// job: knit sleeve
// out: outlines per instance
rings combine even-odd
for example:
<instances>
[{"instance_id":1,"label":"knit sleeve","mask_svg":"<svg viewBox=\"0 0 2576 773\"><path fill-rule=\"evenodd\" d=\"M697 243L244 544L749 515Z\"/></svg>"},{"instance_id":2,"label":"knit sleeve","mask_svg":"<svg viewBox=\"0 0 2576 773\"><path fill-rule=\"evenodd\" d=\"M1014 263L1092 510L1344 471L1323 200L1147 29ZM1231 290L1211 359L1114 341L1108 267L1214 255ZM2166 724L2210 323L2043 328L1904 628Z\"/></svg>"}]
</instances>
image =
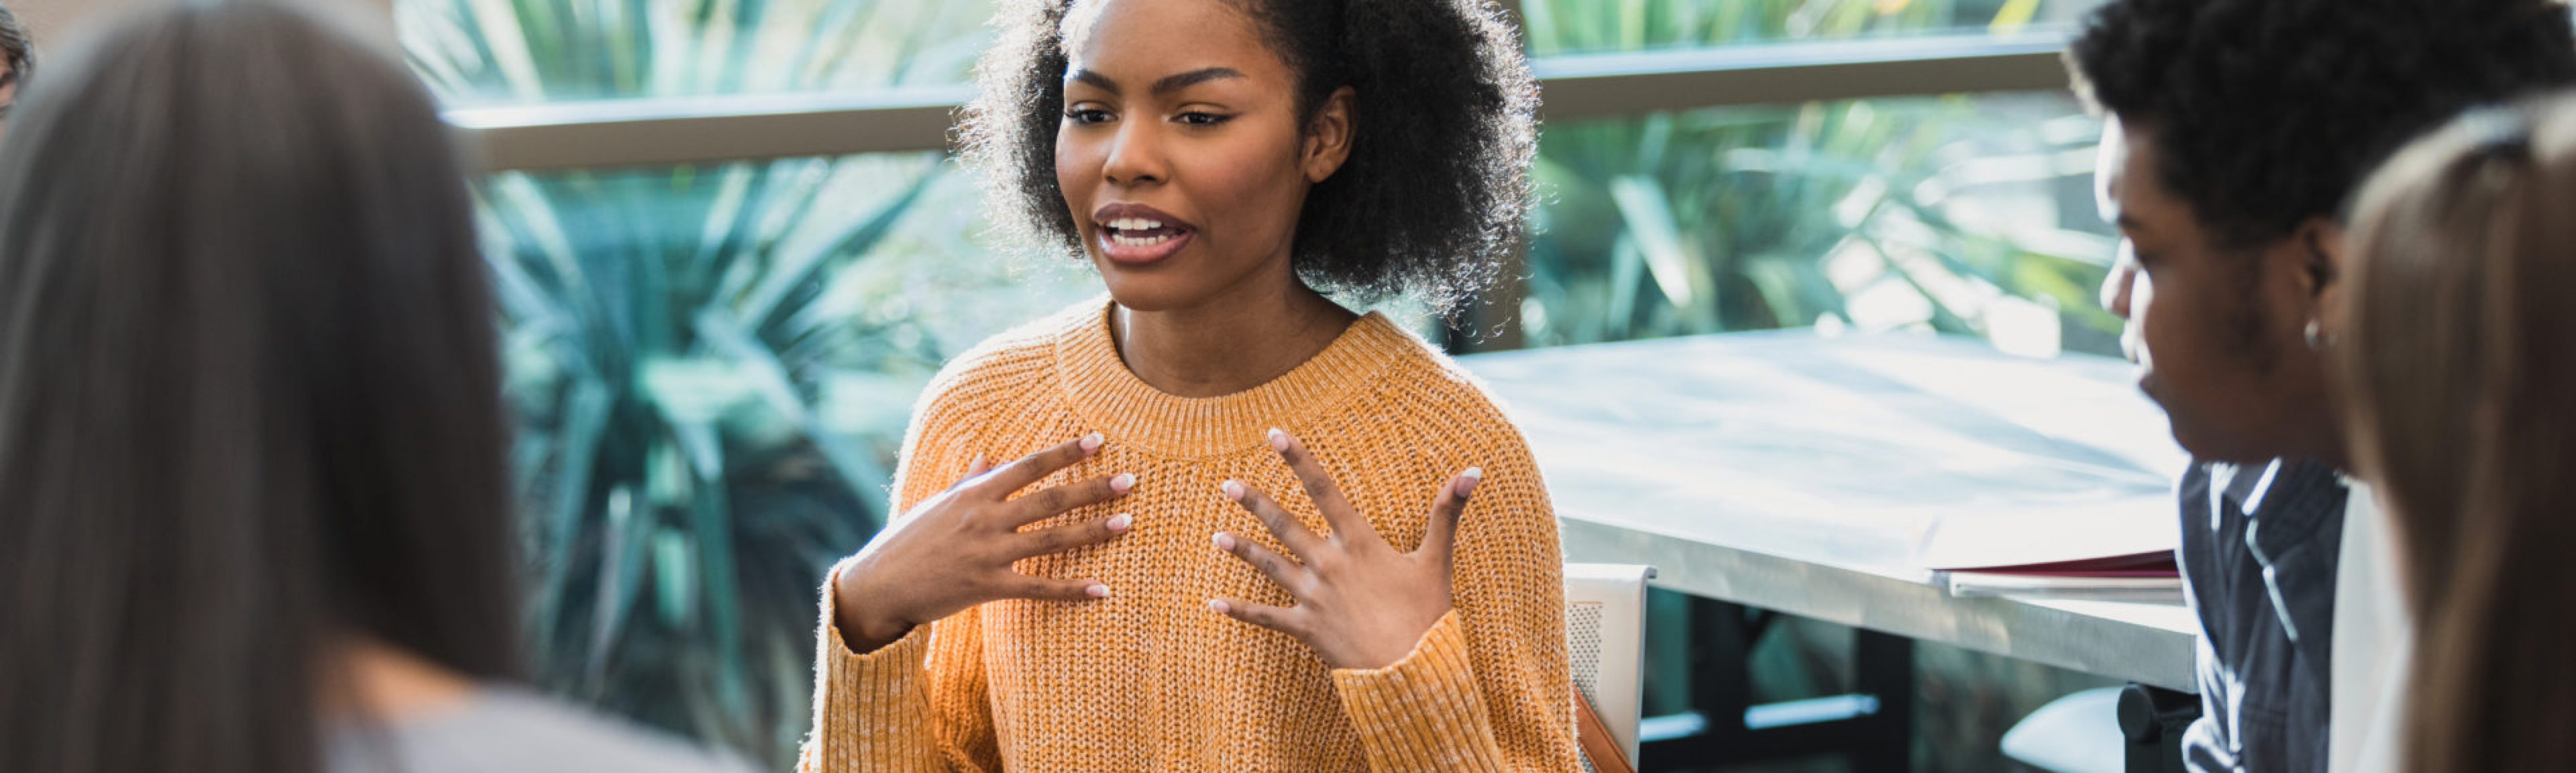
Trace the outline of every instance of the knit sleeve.
<instances>
[{"instance_id":1,"label":"knit sleeve","mask_svg":"<svg viewBox=\"0 0 2576 773\"><path fill-rule=\"evenodd\" d=\"M1568 773L1581 770L1574 732L1572 682L1565 638L1561 554L1555 519L1537 469L1517 433L1494 412L1489 423L1473 432L1476 447L1461 449L1487 472L1459 523L1453 570L1453 611L1437 623L1406 658L1384 669L1336 671L1333 676L1374 773L1465 771Z\"/></svg>"},{"instance_id":2,"label":"knit sleeve","mask_svg":"<svg viewBox=\"0 0 2576 773\"><path fill-rule=\"evenodd\" d=\"M800 757L800 773L998 773L1002 770L983 666L980 618L975 608L913 630L896 642L869 653L854 653L841 637L837 621L835 579L824 584L818 639L814 726ZM892 512L901 514L962 478L973 460L967 422L955 420L969 412L958 406L946 377L935 382L916 411L893 486Z\"/></svg>"},{"instance_id":3,"label":"knit sleeve","mask_svg":"<svg viewBox=\"0 0 2576 773\"><path fill-rule=\"evenodd\" d=\"M823 603L814 727L798 768L804 773L998 773L1000 767L989 715L985 713L977 615L973 610L912 631L896 642L864 655L852 652L838 634L833 597L827 588Z\"/></svg>"}]
</instances>

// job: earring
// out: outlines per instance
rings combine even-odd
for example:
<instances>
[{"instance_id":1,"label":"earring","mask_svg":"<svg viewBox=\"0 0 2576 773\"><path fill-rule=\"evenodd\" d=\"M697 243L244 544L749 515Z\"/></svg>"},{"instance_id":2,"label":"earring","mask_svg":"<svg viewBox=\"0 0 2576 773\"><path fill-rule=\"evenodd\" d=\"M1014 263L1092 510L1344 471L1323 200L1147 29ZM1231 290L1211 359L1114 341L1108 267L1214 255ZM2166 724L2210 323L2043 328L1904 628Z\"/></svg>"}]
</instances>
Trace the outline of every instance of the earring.
<instances>
[{"instance_id":1,"label":"earring","mask_svg":"<svg viewBox=\"0 0 2576 773\"><path fill-rule=\"evenodd\" d=\"M2320 321L2312 320L2304 327L2305 342L2312 351L2322 352L2331 348L2334 343L2333 338L2323 332Z\"/></svg>"}]
</instances>

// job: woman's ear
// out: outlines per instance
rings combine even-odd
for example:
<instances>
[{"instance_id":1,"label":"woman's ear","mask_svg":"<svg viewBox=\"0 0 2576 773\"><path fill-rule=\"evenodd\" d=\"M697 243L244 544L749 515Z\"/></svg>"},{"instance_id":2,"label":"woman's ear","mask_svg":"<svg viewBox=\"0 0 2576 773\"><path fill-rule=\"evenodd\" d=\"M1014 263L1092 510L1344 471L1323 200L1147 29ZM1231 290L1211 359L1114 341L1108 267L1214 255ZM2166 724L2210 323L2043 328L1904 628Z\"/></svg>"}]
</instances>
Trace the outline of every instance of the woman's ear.
<instances>
[{"instance_id":1,"label":"woman's ear","mask_svg":"<svg viewBox=\"0 0 2576 773\"><path fill-rule=\"evenodd\" d=\"M2311 321L2321 341L2331 341L2339 337L2343 327L2341 309L2349 282L2343 280L2349 265L2345 227L2327 218L2312 218L2301 226L2296 236L2304 250L2301 278L2305 295L2314 301Z\"/></svg>"},{"instance_id":2,"label":"woman's ear","mask_svg":"<svg viewBox=\"0 0 2576 773\"><path fill-rule=\"evenodd\" d=\"M2305 246L2307 254L2307 270L2303 272L2310 283L2309 292L2315 295L2335 290L2345 265L2345 229L2341 224L2326 218L2312 218L2301 225L2297 236Z\"/></svg>"},{"instance_id":3,"label":"woman's ear","mask_svg":"<svg viewBox=\"0 0 2576 773\"><path fill-rule=\"evenodd\" d=\"M1302 159L1304 174L1310 184L1318 184L1330 178L1349 157L1355 135L1356 91L1346 85L1332 93L1317 111L1307 130Z\"/></svg>"}]
</instances>

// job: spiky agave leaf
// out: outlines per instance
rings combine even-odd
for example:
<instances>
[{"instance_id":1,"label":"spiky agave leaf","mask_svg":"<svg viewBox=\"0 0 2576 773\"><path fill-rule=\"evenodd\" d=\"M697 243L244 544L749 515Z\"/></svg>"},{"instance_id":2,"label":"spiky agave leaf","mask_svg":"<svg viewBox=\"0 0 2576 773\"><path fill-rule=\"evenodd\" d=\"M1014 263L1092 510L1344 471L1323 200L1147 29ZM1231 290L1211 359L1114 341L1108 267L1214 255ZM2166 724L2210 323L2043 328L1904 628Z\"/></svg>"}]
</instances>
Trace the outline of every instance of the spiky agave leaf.
<instances>
[{"instance_id":1,"label":"spiky agave leaf","mask_svg":"<svg viewBox=\"0 0 2576 773\"><path fill-rule=\"evenodd\" d=\"M642 170L493 175L477 191L498 296L520 443L513 453L535 568L529 613L539 679L549 687L782 765L804 726L814 584L829 561L859 544L882 517L886 462L901 422L826 427L820 402L830 380L871 357L936 362L939 352L885 350L886 330L865 318L803 319L820 291L867 260L942 173L935 157L805 159ZM983 38L984 3L904 0L405 0L398 6L408 55L425 80L451 104L684 96L959 81Z\"/></svg>"}]
</instances>

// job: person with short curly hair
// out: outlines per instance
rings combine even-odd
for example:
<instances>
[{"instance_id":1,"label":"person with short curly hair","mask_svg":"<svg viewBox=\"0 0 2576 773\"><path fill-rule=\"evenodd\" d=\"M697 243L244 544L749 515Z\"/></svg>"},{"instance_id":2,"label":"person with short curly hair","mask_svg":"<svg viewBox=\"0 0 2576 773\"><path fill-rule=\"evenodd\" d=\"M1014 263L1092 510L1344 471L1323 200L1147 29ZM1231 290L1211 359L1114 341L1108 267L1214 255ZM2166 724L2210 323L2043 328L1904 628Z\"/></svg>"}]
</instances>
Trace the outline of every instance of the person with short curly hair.
<instances>
[{"instance_id":1,"label":"person with short curly hair","mask_svg":"<svg viewBox=\"0 0 2576 773\"><path fill-rule=\"evenodd\" d=\"M804 751L806 770L1577 771L1556 520L1524 441L1470 376L1382 314L1354 314L1326 293L1367 301L1403 295L1451 311L1496 274L1529 208L1536 91L1504 13L1490 0L1006 0L962 132L965 153L993 188L1001 223L1044 251L1087 258L1109 294L982 343L944 368L918 404L895 478L893 523L834 571L823 594L815 730Z\"/></svg>"},{"instance_id":2,"label":"person with short curly hair","mask_svg":"<svg viewBox=\"0 0 2576 773\"><path fill-rule=\"evenodd\" d=\"M2099 182L2105 214L2122 230L2121 256L2103 289L2104 305L2129 321L2125 343L2140 366L2141 388L2167 411L2174 436L2196 459L2181 481L2182 567L2201 626L2202 716L2184 737L2186 764L2197 772L2348 770L2379 703L2384 639L2401 628L2370 492L2341 479L2350 467L2336 386L2325 376L2332 342L2317 327L2324 298L2338 292L2346 200L2373 169L2403 144L2468 107L2576 81L2576 42L2566 6L2544 0L2115 0L2093 14L2067 53L2080 92L2108 117Z\"/></svg>"}]
</instances>

